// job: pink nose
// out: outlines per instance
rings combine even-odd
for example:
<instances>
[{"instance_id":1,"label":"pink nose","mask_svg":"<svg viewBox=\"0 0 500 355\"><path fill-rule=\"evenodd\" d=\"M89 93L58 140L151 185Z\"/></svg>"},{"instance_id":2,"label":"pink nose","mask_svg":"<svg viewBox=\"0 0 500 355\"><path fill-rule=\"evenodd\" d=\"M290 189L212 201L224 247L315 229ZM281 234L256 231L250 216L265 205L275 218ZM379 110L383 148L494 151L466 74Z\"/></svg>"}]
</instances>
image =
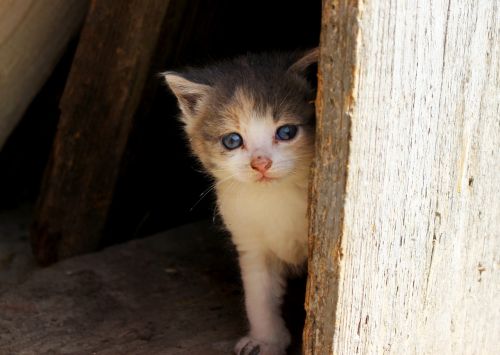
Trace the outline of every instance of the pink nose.
<instances>
[{"instance_id":1,"label":"pink nose","mask_svg":"<svg viewBox=\"0 0 500 355\"><path fill-rule=\"evenodd\" d=\"M270 168L272 164L272 160L266 157L258 156L253 158L252 158L251 162L250 166L251 164L252 169L256 170L262 173L265 173Z\"/></svg>"}]
</instances>

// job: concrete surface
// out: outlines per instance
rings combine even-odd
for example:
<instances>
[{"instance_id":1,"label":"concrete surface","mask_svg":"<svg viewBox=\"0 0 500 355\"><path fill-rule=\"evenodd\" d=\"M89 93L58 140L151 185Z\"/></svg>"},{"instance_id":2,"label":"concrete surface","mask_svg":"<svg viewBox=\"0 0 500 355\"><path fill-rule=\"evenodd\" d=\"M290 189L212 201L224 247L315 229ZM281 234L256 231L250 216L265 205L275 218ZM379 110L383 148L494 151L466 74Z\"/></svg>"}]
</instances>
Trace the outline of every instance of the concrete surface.
<instances>
[{"instance_id":1,"label":"concrete surface","mask_svg":"<svg viewBox=\"0 0 500 355\"><path fill-rule=\"evenodd\" d=\"M146 238L111 247L96 253L73 258L44 269L38 268L31 259L27 241L28 222L25 213L10 216L0 213L0 354L107 354L112 355L129 354L204 355L230 354L234 343L246 330L242 296L235 256L228 237L218 231L207 222L199 222ZM298 286L299 291L292 291L298 297L291 297L292 319L296 340L300 339L302 286ZM299 354L299 346L297 342L290 353ZM292 281L292 289L297 288Z\"/></svg>"}]
</instances>

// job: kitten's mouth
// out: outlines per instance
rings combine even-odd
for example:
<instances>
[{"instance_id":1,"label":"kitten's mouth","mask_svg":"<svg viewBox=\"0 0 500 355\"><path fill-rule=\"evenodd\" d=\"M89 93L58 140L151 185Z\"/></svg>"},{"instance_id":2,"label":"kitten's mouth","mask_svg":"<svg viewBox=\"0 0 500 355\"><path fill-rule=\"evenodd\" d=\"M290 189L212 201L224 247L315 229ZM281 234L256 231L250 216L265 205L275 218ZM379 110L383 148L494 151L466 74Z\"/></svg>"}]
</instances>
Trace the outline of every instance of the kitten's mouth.
<instances>
[{"instance_id":1,"label":"kitten's mouth","mask_svg":"<svg viewBox=\"0 0 500 355\"><path fill-rule=\"evenodd\" d=\"M276 180L277 178L267 176L263 175L257 179L257 182L270 182Z\"/></svg>"}]
</instances>

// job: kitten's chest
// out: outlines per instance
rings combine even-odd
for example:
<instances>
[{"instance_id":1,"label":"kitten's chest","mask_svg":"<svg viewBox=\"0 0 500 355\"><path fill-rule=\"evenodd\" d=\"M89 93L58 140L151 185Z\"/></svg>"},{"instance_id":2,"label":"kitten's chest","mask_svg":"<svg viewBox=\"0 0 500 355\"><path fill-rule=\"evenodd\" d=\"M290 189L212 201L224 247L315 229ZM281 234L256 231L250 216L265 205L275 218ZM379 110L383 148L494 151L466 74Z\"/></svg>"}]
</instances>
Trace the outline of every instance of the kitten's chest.
<instances>
[{"instance_id":1,"label":"kitten's chest","mask_svg":"<svg viewBox=\"0 0 500 355\"><path fill-rule=\"evenodd\" d=\"M295 263L306 256L307 228L307 187L288 186L284 185L266 189L236 188L219 191L218 198L219 208L226 225L232 234L234 243L240 248L267 248L286 261Z\"/></svg>"}]
</instances>

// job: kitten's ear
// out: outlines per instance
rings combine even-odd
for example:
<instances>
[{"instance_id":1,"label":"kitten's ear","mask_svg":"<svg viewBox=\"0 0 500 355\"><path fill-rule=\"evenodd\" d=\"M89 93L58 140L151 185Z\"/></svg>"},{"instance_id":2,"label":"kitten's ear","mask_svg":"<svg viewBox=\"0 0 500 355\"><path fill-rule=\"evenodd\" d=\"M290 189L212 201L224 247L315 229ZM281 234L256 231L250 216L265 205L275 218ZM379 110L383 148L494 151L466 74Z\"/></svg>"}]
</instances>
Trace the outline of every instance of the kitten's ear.
<instances>
[{"instance_id":1,"label":"kitten's ear","mask_svg":"<svg viewBox=\"0 0 500 355\"><path fill-rule=\"evenodd\" d=\"M307 51L294 63L289 67L288 71L290 72L294 72L298 74L305 74L306 70L313 64L317 63L319 59L319 47L315 48Z\"/></svg>"},{"instance_id":2,"label":"kitten's ear","mask_svg":"<svg viewBox=\"0 0 500 355\"><path fill-rule=\"evenodd\" d=\"M194 82L187 79L180 74L175 72L165 72L161 75L165 78L166 82L178 100L179 106L183 114L182 119L186 122L196 114L200 104L208 94L211 88L210 86Z\"/></svg>"}]
</instances>

